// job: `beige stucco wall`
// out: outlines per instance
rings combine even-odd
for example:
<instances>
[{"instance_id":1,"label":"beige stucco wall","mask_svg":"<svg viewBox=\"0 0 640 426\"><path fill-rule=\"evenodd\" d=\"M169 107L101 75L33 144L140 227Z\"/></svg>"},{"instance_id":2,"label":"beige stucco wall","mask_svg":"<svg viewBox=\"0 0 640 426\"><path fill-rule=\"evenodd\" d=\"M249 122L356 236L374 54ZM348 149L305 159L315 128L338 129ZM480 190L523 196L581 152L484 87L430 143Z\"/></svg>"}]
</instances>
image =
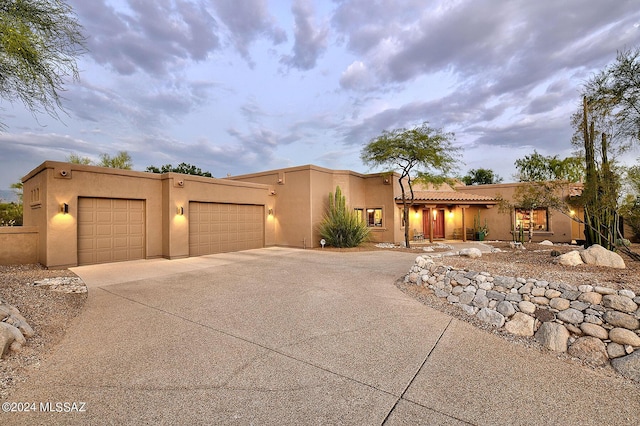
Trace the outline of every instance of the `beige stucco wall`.
<instances>
[{"instance_id":1,"label":"beige stucco wall","mask_svg":"<svg viewBox=\"0 0 640 426\"><path fill-rule=\"evenodd\" d=\"M231 179L243 182L252 182L274 186L275 192L275 213L274 217L276 244L285 246L310 248L319 247L321 238L318 229L328 206L329 193L335 192L336 186L340 187L345 196L347 205L353 208L383 208L383 225L382 229L372 228L372 237L373 241L396 242L402 241L404 231L401 227L401 219L394 201L395 194L399 189L395 175L386 183L382 175L378 174L365 175L345 170L333 170L311 165L301 166L232 177Z\"/></svg>"},{"instance_id":2,"label":"beige stucco wall","mask_svg":"<svg viewBox=\"0 0 640 426\"><path fill-rule=\"evenodd\" d=\"M569 211L562 212L549 208L548 221L548 231L534 231L533 241L537 242L547 240L554 242L568 242L572 240L585 238L582 233L583 227L573 220ZM480 209L480 220L483 225L486 218L490 233L487 239L496 240L512 240L512 224L514 220L514 214L511 210L502 211L496 206L491 209ZM514 196L516 189L523 183L508 183L504 184L469 186L456 187L457 191L471 193L493 197L499 197L514 204ZM466 222L472 227L474 218L478 210L468 209L470 220ZM582 211L578 209L574 214L578 217L582 216Z\"/></svg>"},{"instance_id":3,"label":"beige stucco wall","mask_svg":"<svg viewBox=\"0 0 640 426\"><path fill-rule=\"evenodd\" d=\"M224 179L217 179L171 173L157 174L49 161L42 164L23 178L24 188L24 224L38 228L38 261L48 267L59 268L77 265L77 210L79 197L115 198L145 200L145 258L161 257L172 258L189 256L188 211L190 201L252 204L265 206L265 245L274 245L276 240L273 227L266 218L267 206L273 202L267 185L245 184ZM61 203L69 204L69 214L62 214L60 210ZM184 215L177 215L177 206L184 207Z\"/></svg>"},{"instance_id":4,"label":"beige stucco wall","mask_svg":"<svg viewBox=\"0 0 640 426\"><path fill-rule=\"evenodd\" d=\"M38 228L33 226L17 226L15 227L0 227L0 265L26 264L38 263Z\"/></svg>"}]
</instances>

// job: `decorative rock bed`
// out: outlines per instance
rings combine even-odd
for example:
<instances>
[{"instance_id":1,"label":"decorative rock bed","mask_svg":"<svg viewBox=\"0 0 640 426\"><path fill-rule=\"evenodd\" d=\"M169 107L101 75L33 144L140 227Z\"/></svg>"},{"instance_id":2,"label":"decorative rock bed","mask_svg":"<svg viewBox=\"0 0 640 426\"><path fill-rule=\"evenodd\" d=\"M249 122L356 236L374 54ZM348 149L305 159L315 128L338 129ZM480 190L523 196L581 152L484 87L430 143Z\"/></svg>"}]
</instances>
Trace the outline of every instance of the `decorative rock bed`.
<instances>
[{"instance_id":1,"label":"decorative rock bed","mask_svg":"<svg viewBox=\"0 0 640 426\"><path fill-rule=\"evenodd\" d=\"M9 351L18 352L30 337L34 336L35 332L17 308L0 299L0 357ZM56 278L49 278L38 281L28 285L47 287L50 291L66 293L86 293L87 289L85 284L80 278L74 277L60 277Z\"/></svg>"},{"instance_id":2,"label":"decorative rock bed","mask_svg":"<svg viewBox=\"0 0 640 426\"><path fill-rule=\"evenodd\" d=\"M444 299L480 320L519 336L532 336L546 348L556 351L563 352L592 364L601 366L610 363L621 374L640 383L640 298L630 290L619 290L586 284L578 286L520 277L494 276L489 273L454 268L436 262L429 256L418 256L404 282L431 289L437 297Z\"/></svg>"}]
</instances>

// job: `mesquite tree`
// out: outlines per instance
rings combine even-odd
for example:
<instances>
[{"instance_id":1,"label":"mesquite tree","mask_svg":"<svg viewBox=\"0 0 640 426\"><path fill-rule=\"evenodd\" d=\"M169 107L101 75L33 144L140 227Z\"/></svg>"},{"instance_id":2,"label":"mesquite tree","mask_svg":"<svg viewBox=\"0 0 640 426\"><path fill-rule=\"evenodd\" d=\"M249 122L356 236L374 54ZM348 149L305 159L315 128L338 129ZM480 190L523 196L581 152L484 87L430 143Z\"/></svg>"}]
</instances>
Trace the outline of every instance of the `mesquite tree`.
<instances>
[{"instance_id":1,"label":"mesquite tree","mask_svg":"<svg viewBox=\"0 0 640 426\"><path fill-rule=\"evenodd\" d=\"M410 129L402 128L384 132L379 136L371 140L363 149L361 153L361 158L365 164L376 167L385 167L389 173L400 170L400 184L403 206L403 216L405 225L405 245L410 248L409 229L409 210L414 201L413 182L415 178L428 182L436 184L448 181L447 174L449 174L457 163L456 154L459 148L455 148L452 144L454 137L453 133L446 133L441 129L432 129L426 122L421 125ZM439 175L429 171L434 169ZM411 176L415 170L416 176ZM405 189L405 183L409 187Z\"/></svg>"}]
</instances>

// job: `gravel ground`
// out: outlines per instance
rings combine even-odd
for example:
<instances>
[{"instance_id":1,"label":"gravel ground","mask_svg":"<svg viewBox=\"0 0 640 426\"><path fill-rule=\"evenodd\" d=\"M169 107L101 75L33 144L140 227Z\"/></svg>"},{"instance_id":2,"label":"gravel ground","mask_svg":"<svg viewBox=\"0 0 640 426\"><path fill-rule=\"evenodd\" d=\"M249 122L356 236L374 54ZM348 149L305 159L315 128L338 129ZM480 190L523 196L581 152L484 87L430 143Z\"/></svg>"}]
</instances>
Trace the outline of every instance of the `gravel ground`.
<instances>
[{"instance_id":1,"label":"gravel ground","mask_svg":"<svg viewBox=\"0 0 640 426\"><path fill-rule=\"evenodd\" d=\"M38 265L24 265L0 266L0 299L16 307L26 319L35 332L35 336L27 340L26 344L19 353L9 352L0 362L0 400L6 399L13 387L25 380L30 370L35 369L45 360L54 347L60 342L73 318L79 314L87 298L87 294L68 294L52 291L44 287L36 287L29 284L45 278L77 276L70 271L66 270L48 270Z\"/></svg>"},{"instance_id":2,"label":"gravel ground","mask_svg":"<svg viewBox=\"0 0 640 426\"><path fill-rule=\"evenodd\" d=\"M88 294L68 294L51 291L46 288L28 285L44 278L76 276L69 270L47 270L38 265L20 265L15 266L0 266L0 298L19 309L36 333L18 353L10 353L0 360L0 400L6 399L14 386L25 381L30 370L38 368L64 336L68 326L83 308ZM491 246L502 249L501 253L485 253L480 259L471 259L452 256L443 259L443 263L451 266L489 272L495 275L517 276L563 282L576 285L586 284L601 285L618 289L625 288L640 294L640 263L623 256L628 267L622 270L581 265L571 268L553 264L550 252L554 249L564 253L576 247L565 245L549 247L536 244L525 244L526 250L511 250L506 242L486 242ZM490 327L463 314L460 310L437 298L427 290L405 285L401 278L396 284L401 290L425 304L501 336L517 344L544 351L533 339L516 337ZM341 251L396 250L411 251L418 255L424 253L421 246L408 249L381 249L372 244L366 244L356 249L333 249L328 247L324 250ZM617 374L611 367L596 369L608 374ZM640 245L634 245L632 251L640 252ZM435 253L447 250L436 247ZM557 355L568 359L568 355Z\"/></svg>"}]
</instances>

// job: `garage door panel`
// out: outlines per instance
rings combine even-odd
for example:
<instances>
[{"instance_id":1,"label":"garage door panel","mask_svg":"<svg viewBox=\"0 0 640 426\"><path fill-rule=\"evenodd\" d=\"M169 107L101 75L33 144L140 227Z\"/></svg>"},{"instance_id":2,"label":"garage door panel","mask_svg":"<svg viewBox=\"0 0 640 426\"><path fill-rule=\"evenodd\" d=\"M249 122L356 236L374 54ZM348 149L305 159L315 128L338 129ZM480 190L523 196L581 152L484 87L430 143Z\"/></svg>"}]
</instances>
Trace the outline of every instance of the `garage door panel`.
<instances>
[{"instance_id":1,"label":"garage door panel","mask_svg":"<svg viewBox=\"0 0 640 426\"><path fill-rule=\"evenodd\" d=\"M202 255L264 247L264 206L233 204L211 203L191 202L189 209L190 214L189 223L189 248L191 256Z\"/></svg>"},{"instance_id":2,"label":"garage door panel","mask_svg":"<svg viewBox=\"0 0 640 426\"><path fill-rule=\"evenodd\" d=\"M88 198L79 198L78 205L78 261L80 265L139 259L145 258L145 249L144 200Z\"/></svg>"}]
</instances>

